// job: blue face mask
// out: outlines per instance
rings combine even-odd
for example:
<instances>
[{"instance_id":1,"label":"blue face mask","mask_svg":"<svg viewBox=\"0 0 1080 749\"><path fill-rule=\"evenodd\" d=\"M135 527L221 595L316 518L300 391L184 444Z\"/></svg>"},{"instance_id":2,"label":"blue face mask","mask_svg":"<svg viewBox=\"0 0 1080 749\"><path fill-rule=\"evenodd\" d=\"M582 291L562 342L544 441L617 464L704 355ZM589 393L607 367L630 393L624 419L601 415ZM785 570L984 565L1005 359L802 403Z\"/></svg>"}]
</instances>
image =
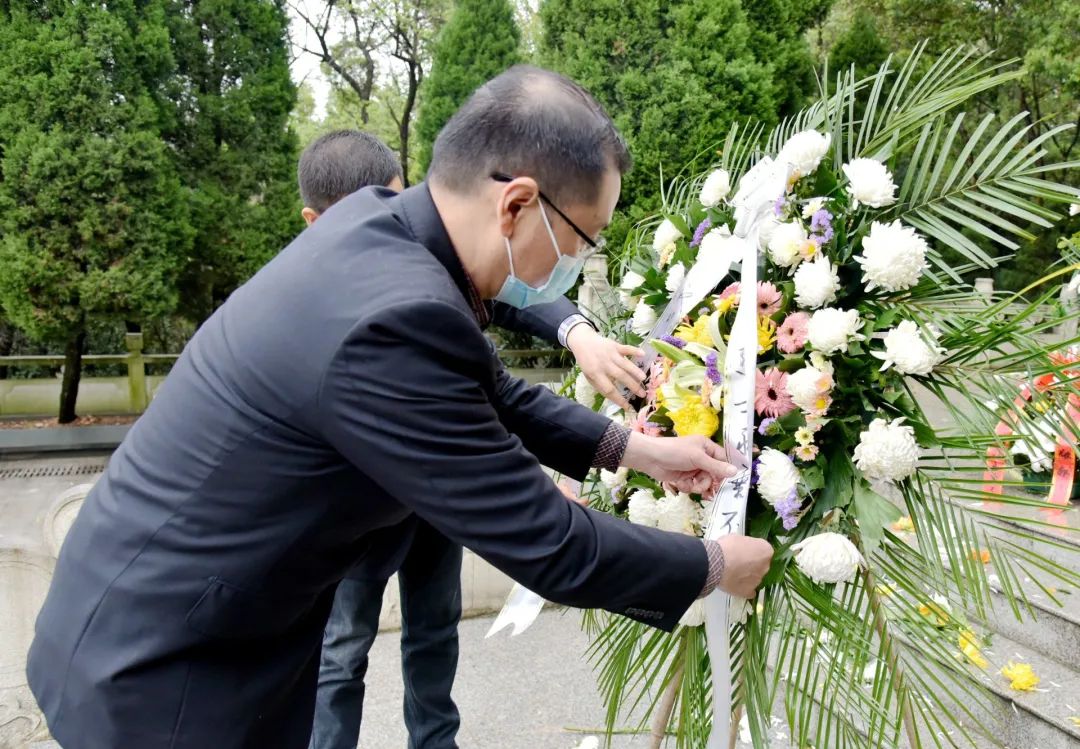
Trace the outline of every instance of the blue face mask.
<instances>
[{"instance_id":1,"label":"blue face mask","mask_svg":"<svg viewBox=\"0 0 1080 749\"><path fill-rule=\"evenodd\" d=\"M516 308L521 309L534 305L554 302L572 288L580 275L586 260L584 256L576 257L565 255L561 252L542 203L539 203L541 214L558 259L547 280L539 287L532 287L515 275L510 239L504 237L511 271L495 299Z\"/></svg>"}]
</instances>

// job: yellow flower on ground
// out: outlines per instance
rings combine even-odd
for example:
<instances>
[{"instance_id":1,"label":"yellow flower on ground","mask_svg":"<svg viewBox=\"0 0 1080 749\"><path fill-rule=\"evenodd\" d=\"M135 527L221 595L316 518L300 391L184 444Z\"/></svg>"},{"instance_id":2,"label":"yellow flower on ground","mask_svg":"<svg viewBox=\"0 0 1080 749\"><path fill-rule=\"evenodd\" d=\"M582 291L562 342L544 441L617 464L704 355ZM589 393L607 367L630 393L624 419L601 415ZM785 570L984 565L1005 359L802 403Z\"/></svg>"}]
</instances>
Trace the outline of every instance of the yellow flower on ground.
<instances>
[{"instance_id":1,"label":"yellow flower on ground","mask_svg":"<svg viewBox=\"0 0 1080 749\"><path fill-rule=\"evenodd\" d=\"M676 434L680 436L701 435L709 438L719 429L719 418L716 412L696 398L688 401L680 408L669 412Z\"/></svg>"},{"instance_id":2,"label":"yellow flower on ground","mask_svg":"<svg viewBox=\"0 0 1080 749\"><path fill-rule=\"evenodd\" d=\"M988 662L981 652L979 641L973 632L965 629L960 632L959 639L959 644L961 651L971 663L983 669L987 668Z\"/></svg>"},{"instance_id":3,"label":"yellow flower on ground","mask_svg":"<svg viewBox=\"0 0 1080 749\"><path fill-rule=\"evenodd\" d=\"M892 530L898 532L912 532L916 529L910 516L903 516L890 525Z\"/></svg>"},{"instance_id":4,"label":"yellow flower on ground","mask_svg":"<svg viewBox=\"0 0 1080 749\"><path fill-rule=\"evenodd\" d=\"M878 595L884 597L893 597L898 591L897 585L892 584L880 584L876 586L875 590Z\"/></svg>"},{"instance_id":5,"label":"yellow flower on ground","mask_svg":"<svg viewBox=\"0 0 1080 749\"><path fill-rule=\"evenodd\" d=\"M1004 676L1010 680L1010 687L1015 690L1020 691L1034 691L1041 680L1034 672L1030 664L1022 663L1015 663L1011 661L999 672Z\"/></svg>"},{"instance_id":6,"label":"yellow flower on ground","mask_svg":"<svg viewBox=\"0 0 1080 749\"><path fill-rule=\"evenodd\" d=\"M950 616L948 611L943 604L935 601L919 605L919 614L930 620L932 624L939 627L944 626L948 623Z\"/></svg>"},{"instance_id":7,"label":"yellow flower on ground","mask_svg":"<svg viewBox=\"0 0 1080 749\"><path fill-rule=\"evenodd\" d=\"M696 343L711 348L715 345L708 330L709 319L708 315L702 315L692 326L684 325L679 327L675 332L675 336L689 343Z\"/></svg>"},{"instance_id":8,"label":"yellow flower on ground","mask_svg":"<svg viewBox=\"0 0 1080 749\"><path fill-rule=\"evenodd\" d=\"M1069 719L1072 723L1078 727L1080 727L1080 716L1070 716Z\"/></svg>"},{"instance_id":9,"label":"yellow flower on ground","mask_svg":"<svg viewBox=\"0 0 1080 749\"><path fill-rule=\"evenodd\" d=\"M758 326L758 332L759 354L765 354L774 344L776 339L777 323L768 317L759 317Z\"/></svg>"},{"instance_id":10,"label":"yellow flower on ground","mask_svg":"<svg viewBox=\"0 0 1080 749\"><path fill-rule=\"evenodd\" d=\"M978 561L985 565L990 563L990 551L985 549L980 549L978 550L972 550L969 554L969 558L973 561Z\"/></svg>"}]
</instances>

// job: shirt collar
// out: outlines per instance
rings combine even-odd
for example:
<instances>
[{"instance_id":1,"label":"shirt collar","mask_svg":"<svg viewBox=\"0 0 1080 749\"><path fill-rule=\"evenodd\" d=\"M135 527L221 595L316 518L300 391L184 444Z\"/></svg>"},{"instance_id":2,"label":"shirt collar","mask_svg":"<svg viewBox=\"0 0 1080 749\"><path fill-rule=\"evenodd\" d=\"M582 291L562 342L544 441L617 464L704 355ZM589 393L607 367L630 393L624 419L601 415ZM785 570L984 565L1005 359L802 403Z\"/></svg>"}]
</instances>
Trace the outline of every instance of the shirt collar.
<instances>
[{"instance_id":1,"label":"shirt collar","mask_svg":"<svg viewBox=\"0 0 1080 749\"><path fill-rule=\"evenodd\" d=\"M398 198L404 220L415 237L446 269L467 302L480 327L485 329L493 317L491 303L482 299L473 282L465 270L455 250L441 218L438 213L427 184L422 183L402 191Z\"/></svg>"}]
</instances>

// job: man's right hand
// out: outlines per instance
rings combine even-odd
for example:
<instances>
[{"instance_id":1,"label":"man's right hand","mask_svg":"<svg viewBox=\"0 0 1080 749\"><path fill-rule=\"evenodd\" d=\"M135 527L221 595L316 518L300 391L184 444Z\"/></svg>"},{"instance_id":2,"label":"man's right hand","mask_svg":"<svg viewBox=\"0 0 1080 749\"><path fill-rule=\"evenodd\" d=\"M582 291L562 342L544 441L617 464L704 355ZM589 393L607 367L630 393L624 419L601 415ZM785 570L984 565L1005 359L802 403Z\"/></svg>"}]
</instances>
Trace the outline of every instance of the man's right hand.
<instances>
[{"instance_id":1,"label":"man's right hand","mask_svg":"<svg viewBox=\"0 0 1080 749\"><path fill-rule=\"evenodd\" d=\"M758 538L739 535L729 535L717 540L724 553L724 571L717 588L730 594L747 599L753 599L760 584L770 567L774 551L772 546L768 541Z\"/></svg>"}]
</instances>

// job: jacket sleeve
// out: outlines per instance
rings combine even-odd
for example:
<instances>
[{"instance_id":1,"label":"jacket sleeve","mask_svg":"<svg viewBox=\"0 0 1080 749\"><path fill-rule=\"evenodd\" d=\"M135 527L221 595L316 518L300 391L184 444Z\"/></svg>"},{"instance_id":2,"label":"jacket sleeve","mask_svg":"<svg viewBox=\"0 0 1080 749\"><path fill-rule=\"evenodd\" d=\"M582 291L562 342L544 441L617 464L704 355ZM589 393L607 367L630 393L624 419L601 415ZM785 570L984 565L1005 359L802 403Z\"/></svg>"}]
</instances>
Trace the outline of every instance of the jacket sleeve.
<instances>
[{"instance_id":1,"label":"jacket sleeve","mask_svg":"<svg viewBox=\"0 0 1080 749\"><path fill-rule=\"evenodd\" d=\"M449 538L471 549L505 573L550 600L571 606L603 608L669 630L703 589L708 563L704 545L696 538L642 527L569 503L511 429L533 432L549 429L549 439L535 441L551 452L562 438L569 453L596 437L593 427L563 424L569 412L550 392L546 397L499 376L477 325L448 303L433 301L390 307L356 326L326 370L317 410L328 442L381 487Z\"/></svg>"},{"instance_id":2,"label":"jacket sleeve","mask_svg":"<svg viewBox=\"0 0 1080 749\"><path fill-rule=\"evenodd\" d=\"M543 339L555 345L561 345L558 336L559 328L563 321L575 314L580 314L578 307L565 296L552 303L532 306L525 309L519 309L497 301L493 306L493 324L517 332L523 332Z\"/></svg>"}]
</instances>

